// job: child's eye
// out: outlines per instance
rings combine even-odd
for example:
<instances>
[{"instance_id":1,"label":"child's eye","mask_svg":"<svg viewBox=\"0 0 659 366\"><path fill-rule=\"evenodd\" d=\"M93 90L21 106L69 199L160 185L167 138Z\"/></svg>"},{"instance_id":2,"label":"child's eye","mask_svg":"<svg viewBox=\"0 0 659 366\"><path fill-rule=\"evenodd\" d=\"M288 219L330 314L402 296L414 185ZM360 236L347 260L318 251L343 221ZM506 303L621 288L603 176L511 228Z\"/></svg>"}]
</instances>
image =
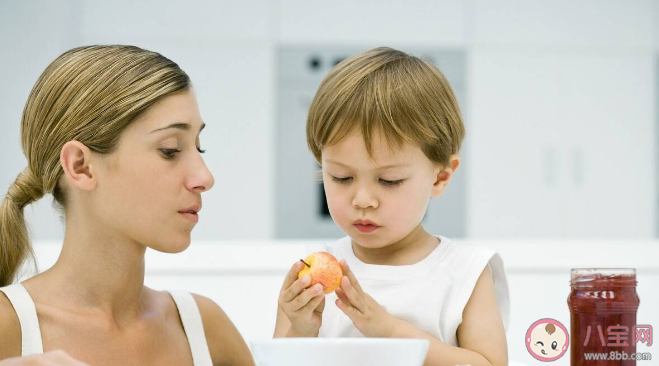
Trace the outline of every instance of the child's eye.
<instances>
[{"instance_id":1,"label":"child's eye","mask_svg":"<svg viewBox=\"0 0 659 366\"><path fill-rule=\"evenodd\" d=\"M332 180L340 184L346 184L350 182L351 179L352 181L352 177L345 177L341 178L333 176L332 175Z\"/></svg>"},{"instance_id":2,"label":"child's eye","mask_svg":"<svg viewBox=\"0 0 659 366\"><path fill-rule=\"evenodd\" d=\"M554 350L558 349L557 348L557 342L555 341L553 341L551 345L551 348Z\"/></svg>"},{"instance_id":3,"label":"child's eye","mask_svg":"<svg viewBox=\"0 0 659 366\"><path fill-rule=\"evenodd\" d=\"M202 154L206 152L206 151L205 149L197 148L197 151Z\"/></svg>"},{"instance_id":4,"label":"child's eye","mask_svg":"<svg viewBox=\"0 0 659 366\"><path fill-rule=\"evenodd\" d=\"M165 159L173 159L175 156L175 154L181 152L181 150L179 149L160 149Z\"/></svg>"},{"instance_id":5,"label":"child's eye","mask_svg":"<svg viewBox=\"0 0 659 366\"><path fill-rule=\"evenodd\" d=\"M397 180L391 181L392 180L379 179L380 183L384 185L384 186L393 187L399 186L403 184L404 179Z\"/></svg>"}]
</instances>

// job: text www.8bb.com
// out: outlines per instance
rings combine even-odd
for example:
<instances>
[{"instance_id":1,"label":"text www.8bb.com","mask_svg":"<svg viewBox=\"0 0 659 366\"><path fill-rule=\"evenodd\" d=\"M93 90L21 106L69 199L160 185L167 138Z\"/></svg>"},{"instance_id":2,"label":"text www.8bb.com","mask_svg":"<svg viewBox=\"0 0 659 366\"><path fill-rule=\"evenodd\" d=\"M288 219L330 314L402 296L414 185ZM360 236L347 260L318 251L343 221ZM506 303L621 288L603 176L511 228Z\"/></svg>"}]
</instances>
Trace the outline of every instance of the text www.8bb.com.
<instances>
[{"instance_id":1,"label":"text www.8bb.com","mask_svg":"<svg viewBox=\"0 0 659 366\"><path fill-rule=\"evenodd\" d=\"M629 354L625 352L612 351L608 353L584 353L584 358L587 360L651 360L652 358L650 353L635 353Z\"/></svg>"}]
</instances>

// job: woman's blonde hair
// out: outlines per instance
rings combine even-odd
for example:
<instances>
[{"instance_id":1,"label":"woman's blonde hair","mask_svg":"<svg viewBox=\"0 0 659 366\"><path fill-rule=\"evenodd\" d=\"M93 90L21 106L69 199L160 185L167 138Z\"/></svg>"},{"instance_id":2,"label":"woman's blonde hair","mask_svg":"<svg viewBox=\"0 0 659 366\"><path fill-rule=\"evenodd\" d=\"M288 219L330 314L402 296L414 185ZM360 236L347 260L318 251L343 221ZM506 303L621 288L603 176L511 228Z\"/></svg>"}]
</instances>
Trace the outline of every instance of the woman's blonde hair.
<instances>
[{"instance_id":1,"label":"woman's blonde hair","mask_svg":"<svg viewBox=\"0 0 659 366\"><path fill-rule=\"evenodd\" d=\"M72 140L79 141L96 153L107 154L113 152L124 129L138 116L163 97L190 89L190 78L178 65L160 54L132 46L111 45L80 47L67 51L52 62L41 75L32 90L24 108L21 127L21 140L23 153L27 157L28 165L9 188L0 208L0 287L10 284L14 280L18 270L28 256L33 256L23 212L24 207L49 193L53 194L55 207L64 214L66 206L66 193L58 183L63 173L59 160L60 152L65 143Z\"/></svg>"},{"instance_id":2,"label":"woman's blonde hair","mask_svg":"<svg viewBox=\"0 0 659 366\"><path fill-rule=\"evenodd\" d=\"M430 160L445 167L449 164L451 155L459 152L465 131L458 103L447 80L437 67L421 59L390 48L376 48L348 58L337 65L323 80L311 104L307 121L307 144L317 161L321 163L322 149L338 142L357 129L362 134L368 153L372 154L373 133L379 133L390 146L399 147L404 143L417 144Z\"/></svg>"}]
</instances>

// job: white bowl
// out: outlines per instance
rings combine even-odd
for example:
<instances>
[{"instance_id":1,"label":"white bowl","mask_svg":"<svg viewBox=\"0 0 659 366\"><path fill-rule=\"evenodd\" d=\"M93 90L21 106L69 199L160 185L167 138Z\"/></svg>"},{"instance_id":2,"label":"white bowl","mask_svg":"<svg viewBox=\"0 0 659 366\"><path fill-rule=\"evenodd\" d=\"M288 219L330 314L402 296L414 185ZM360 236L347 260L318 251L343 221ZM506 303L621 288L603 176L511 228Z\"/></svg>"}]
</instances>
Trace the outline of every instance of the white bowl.
<instances>
[{"instance_id":1,"label":"white bowl","mask_svg":"<svg viewBox=\"0 0 659 366\"><path fill-rule=\"evenodd\" d=\"M278 338L278 339L251 341L251 350L257 366L293 366L302 365L325 366L419 366L423 365L429 346L428 340L420 339L372 338Z\"/></svg>"}]
</instances>

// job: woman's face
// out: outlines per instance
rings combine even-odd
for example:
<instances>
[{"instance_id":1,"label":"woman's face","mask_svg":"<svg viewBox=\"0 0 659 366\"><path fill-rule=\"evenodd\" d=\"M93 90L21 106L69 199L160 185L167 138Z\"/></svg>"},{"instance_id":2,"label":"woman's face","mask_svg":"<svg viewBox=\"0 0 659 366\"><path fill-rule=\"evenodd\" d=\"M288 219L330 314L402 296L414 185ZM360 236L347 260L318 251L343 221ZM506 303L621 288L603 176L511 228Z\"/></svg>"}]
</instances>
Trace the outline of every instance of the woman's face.
<instances>
[{"instance_id":1,"label":"woman's face","mask_svg":"<svg viewBox=\"0 0 659 366\"><path fill-rule=\"evenodd\" d=\"M155 104L123 131L116 150L111 154L102 156L102 168L98 171L97 192L93 197L95 207L91 212L98 212L99 220L105 220L102 226L127 239L160 251L174 253L188 248L191 239L190 234L200 216L196 213L202 206L201 193L210 189L214 184L214 178L203 161L199 135L204 126L198 108L194 94L189 91L167 97Z\"/></svg>"}]
</instances>

